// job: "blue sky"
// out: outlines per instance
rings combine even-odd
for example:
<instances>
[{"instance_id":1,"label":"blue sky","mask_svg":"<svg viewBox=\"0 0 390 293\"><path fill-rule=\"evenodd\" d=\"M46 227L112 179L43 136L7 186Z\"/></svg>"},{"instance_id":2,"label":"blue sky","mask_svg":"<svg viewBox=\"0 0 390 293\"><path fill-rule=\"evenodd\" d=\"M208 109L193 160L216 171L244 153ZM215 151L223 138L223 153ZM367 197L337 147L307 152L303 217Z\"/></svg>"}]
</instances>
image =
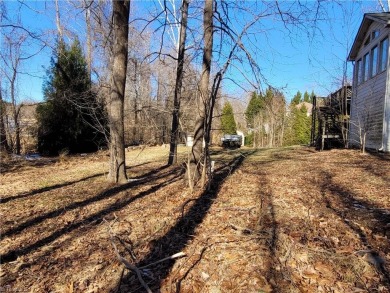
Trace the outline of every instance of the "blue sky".
<instances>
[{"instance_id":1,"label":"blue sky","mask_svg":"<svg viewBox=\"0 0 390 293\"><path fill-rule=\"evenodd\" d=\"M290 32L286 30L283 24L272 19L263 20L259 25L254 27L254 32L259 32L255 37L251 38L248 46L261 69L261 73L272 86L279 88L285 93L286 99L290 100L297 91L312 91L321 96L325 96L339 87L345 61L364 13L378 11L378 1L329 1L324 4L325 12L313 35L310 26L306 30L291 28ZM54 40L55 24L54 2L48 1L26 1L24 6L15 1L5 1L4 3L10 20L2 20L3 24L15 23L19 15L22 25L32 31L42 34L42 38L52 45ZM40 53L22 64L22 73L18 81L18 95L20 101L43 101L42 86L46 71L50 64L50 58L52 54L52 49L49 45ZM235 80L239 87L228 80L223 82L223 92L233 97L245 100L248 94L240 87L244 87L247 91L254 90L238 71L247 71L244 64L236 63L227 73L227 77ZM71 30L76 33L84 31L84 17L82 13L64 12L62 21L69 25ZM152 1L134 1L133 6L133 13L140 15L152 6ZM30 42L23 50L27 54L39 51L39 45ZM348 64L348 72L351 76L352 64ZM0 44L3 48L4 44L3 39ZM63 6L67 2L60 2ZM287 0L287 4L293 2ZM239 16L235 16L240 22ZM311 32L309 37L307 32ZM263 82L263 87L267 86Z\"/></svg>"}]
</instances>

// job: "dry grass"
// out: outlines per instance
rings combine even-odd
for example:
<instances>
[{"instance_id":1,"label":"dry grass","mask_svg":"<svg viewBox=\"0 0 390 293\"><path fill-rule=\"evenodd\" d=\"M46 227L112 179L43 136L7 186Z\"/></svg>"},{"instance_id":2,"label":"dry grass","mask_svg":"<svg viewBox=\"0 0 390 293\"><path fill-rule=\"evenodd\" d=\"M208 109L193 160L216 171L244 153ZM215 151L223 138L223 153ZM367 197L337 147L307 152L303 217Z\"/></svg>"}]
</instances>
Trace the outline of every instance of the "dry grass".
<instances>
[{"instance_id":1,"label":"dry grass","mask_svg":"<svg viewBox=\"0 0 390 293\"><path fill-rule=\"evenodd\" d=\"M44 159L35 162L9 161L2 165L0 193L2 197L1 208L1 290L44 292L142 292L143 288L132 272L123 271L123 264L116 259L109 237L108 226L117 236L116 242L122 254L136 266L141 267L178 252L185 251L186 257L153 265L143 271L145 280L154 292L389 292L390 232L390 162L387 156L363 155L355 151L345 150L318 152L308 148L271 149L254 151L247 149L231 151L215 150L216 171L211 189L205 192L198 191L191 194L183 182L183 166L165 167L168 148L154 147L127 151L128 172L131 182L118 187L105 181L108 157L105 152L81 156L68 156L64 159ZM180 148L180 160L185 161L186 149Z\"/></svg>"}]
</instances>

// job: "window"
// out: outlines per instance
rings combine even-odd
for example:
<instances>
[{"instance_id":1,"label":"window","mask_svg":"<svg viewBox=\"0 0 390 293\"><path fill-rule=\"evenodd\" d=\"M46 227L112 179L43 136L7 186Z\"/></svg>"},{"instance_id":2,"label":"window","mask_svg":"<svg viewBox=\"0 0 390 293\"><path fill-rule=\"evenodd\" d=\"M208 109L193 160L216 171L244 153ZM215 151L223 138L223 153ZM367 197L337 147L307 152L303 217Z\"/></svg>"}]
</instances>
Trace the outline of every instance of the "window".
<instances>
[{"instance_id":1,"label":"window","mask_svg":"<svg viewBox=\"0 0 390 293\"><path fill-rule=\"evenodd\" d=\"M364 54L363 61L363 68L364 66L363 73L363 81L366 81L369 77L369 54L368 52L365 56Z\"/></svg>"},{"instance_id":2,"label":"window","mask_svg":"<svg viewBox=\"0 0 390 293\"><path fill-rule=\"evenodd\" d=\"M372 77L376 75L378 71L377 69L378 67L378 48L376 45L371 51L370 68L370 77Z\"/></svg>"},{"instance_id":3,"label":"window","mask_svg":"<svg viewBox=\"0 0 390 293\"><path fill-rule=\"evenodd\" d=\"M384 71L387 67L388 57L388 38L386 38L380 42L380 53L379 68L379 72L380 72Z\"/></svg>"},{"instance_id":4,"label":"window","mask_svg":"<svg viewBox=\"0 0 390 293\"><path fill-rule=\"evenodd\" d=\"M362 83L363 79L363 64L362 59L359 59L357 62L357 83L358 85Z\"/></svg>"}]
</instances>

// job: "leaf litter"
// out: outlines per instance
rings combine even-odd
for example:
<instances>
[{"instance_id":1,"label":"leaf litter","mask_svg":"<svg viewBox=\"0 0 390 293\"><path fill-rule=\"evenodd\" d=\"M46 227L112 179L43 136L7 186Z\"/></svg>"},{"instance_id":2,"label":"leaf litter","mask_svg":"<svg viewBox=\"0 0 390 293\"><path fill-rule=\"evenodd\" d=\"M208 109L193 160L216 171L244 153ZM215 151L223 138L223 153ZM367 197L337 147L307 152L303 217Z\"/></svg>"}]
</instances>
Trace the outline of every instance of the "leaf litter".
<instances>
[{"instance_id":1,"label":"leaf litter","mask_svg":"<svg viewBox=\"0 0 390 293\"><path fill-rule=\"evenodd\" d=\"M158 147L127 151L129 183L118 186L106 182L107 152L102 152L80 156L70 156L65 160L42 158L42 162L28 161L6 162L2 167L0 192L1 232L1 291L52 292L144 292L145 288L133 270L126 269L115 253L112 243L118 248L118 253L139 270L142 278L152 292L389 292L390 280L390 161L388 156L377 154L362 155L355 150L336 150L319 152L303 147L256 150L247 149L233 150L213 149L212 158L215 162L215 174L209 190L196 190L191 194L186 186L183 166L164 166L168 150ZM165 258L183 251L184 257L166 260ZM180 148L180 160L185 161L187 149Z\"/></svg>"}]
</instances>

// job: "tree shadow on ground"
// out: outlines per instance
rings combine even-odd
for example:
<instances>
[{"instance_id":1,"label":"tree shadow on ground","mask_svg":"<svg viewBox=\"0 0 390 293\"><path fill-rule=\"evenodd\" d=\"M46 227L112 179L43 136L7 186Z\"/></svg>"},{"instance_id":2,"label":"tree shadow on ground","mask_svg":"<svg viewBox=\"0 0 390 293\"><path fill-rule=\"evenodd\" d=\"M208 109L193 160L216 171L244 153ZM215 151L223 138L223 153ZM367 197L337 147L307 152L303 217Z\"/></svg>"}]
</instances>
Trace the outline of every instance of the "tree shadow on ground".
<instances>
[{"instance_id":1,"label":"tree shadow on ground","mask_svg":"<svg viewBox=\"0 0 390 293\"><path fill-rule=\"evenodd\" d=\"M287 290L291 284L290 277L291 273L288 268L282 265L279 260L278 251L279 231L278 233L279 225L276 218L274 203L273 204L274 198L271 187L267 179L267 172L260 171L255 173L258 175L259 180L258 187L259 185L260 212L257 233L263 237L258 241L268 248L268 259L264 260L266 271L265 276L272 288L272 292L282 292ZM278 270L275 268L283 266L283 270Z\"/></svg>"},{"instance_id":2,"label":"tree shadow on ground","mask_svg":"<svg viewBox=\"0 0 390 293\"><path fill-rule=\"evenodd\" d=\"M40 167L50 165L52 165L58 162L58 158L42 158L38 160L32 161L26 160L21 158L19 159L10 159L2 160L1 164L0 165L0 173L2 174L11 173L15 173L19 171L21 169L25 167Z\"/></svg>"},{"instance_id":3,"label":"tree shadow on ground","mask_svg":"<svg viewBox=\"0 0 390 293\"><path fill-rule=\"evenodd\" d=\"M169 166L165 165L140 176L133 178L131 182L106 190L94 196L82 201L74 202L68 205L46 213L44 213L36 217L19 224L18 226L11 228L7 230L2 233L2 237L7 237L15 235L20 233L25 229L38 224L49 218L54 218L60 215L66 211L70 211L76 209L81 208L93 203L106 199L115 195L118 193L127 189L136 187L154 180L157 180L169 174L162 174L158 175L158 173L167 168Z\"/></svg>"},{"instance_id":4,"label":"tree shadow on ground","mask_svg":"<svg viewBox=\"0 0 390 293\"><path fill-rule=\"evenodd\" d=\"M310 155L317 152L315 149L307 147L298 147L300 148L292 147L284 147L286 148L277 149L277 152L272 152L271 158L276 161L290 161L288 160L295 161L298 155L302 158L300 159L309 160L309 155ZM292 153L292 150L294 150L294 153Z\"/></svg>"},{"instance_id":5,"label":"tree shadow on ground","mask_svg":"<svg viewBox=\"0 0 390 293\"><path fill-rule=\"evenodd\" d=\"M73 203L69 205L37 217L25 222L18 226L5 232L2 237L14 235L19 233L27 228L40 223L47 219L56 217L61 215L63 212L84 207L94 202L108 198L128 189L133 188L142 184L147 183L151 184L154 181L172 176L172 178L154 186L131 197L125 196L101 210L77 221L68 224L59 229L27 246L12 250L0 256L1 262L6 263L16 260L18 256L25 255L55 240L63 235L81 227L87 225L95 224L102 220L104 216L120 210L134 201L156 192L157 190L178 180L182 173L179 167L173 168L169 171L161 174L157 174L168 167L163 165L162 167L143 175L142 179L118 186L105 191L93 197L81 202Z\"/></svg>"},{"instance_id":6,"label":"tree shadow on ground","mask_svg":"<svg viewBox=\"0 0 390 293\"><path fill-rule=\"evenodd\" d=\"M7 197L1 197L0 200L0 204L2 204L15 200L29 197L46 192L54 190L60 188L68 186L92 179L98 177L102 176L106 173L100 173L82 178L78 180L66 182L45 187L41 188L35 189L29 192L16 195ZM132 168L137 167L148 164L149 163L145 163L134 166L126 167L128 168Z\"/></svg>"},{"instance_id":7,"label":"tree shadow on ground","mask_svg":"<svg viewBox=\"0 0 390 293\"><path fill-rule=\"evenodd\" d=\"M385 161L390 162L390 153L386 153L374 151L370 152L369 153L369 154L383 161Z\"/></svg>"},{"instance_id":8,"label":"tree shadow on ground","mask_svg":"<svg viewBox=\"0 0 390 293\"><path fill-rule=\"evenodd\" d=\"M390 247L388 247L387 242L383 245L379 244L372 235L367 235L364 228L367 228L375 234L383 236L389 234L390 215L388 211L382 209L368 201L360 199L353 191L349 190L344 187L339 185L332 180L333 176L329 172L323 171L322 174L323 181L321 182L319 187L326 207L332 211L337 216L357 235L361 243L370 255L370 262L380 274L382 278L381 283L388 288L390 287L390 275L388 269L386 268L384 260L380 257L379 253L376 249L381 249L383 253L390 253ZM332 201L333 198L336 202Z\"/></svg>"},{"instance_id":9,"label":"tree shadow on ground","mask_svg":"<svg viewBox=\"0 0 390 293\"><path fill-rule=\"evenodd\" d=\"M386 166L383 166L383 162L375 162L377 163L363 161L357 166L360 168L364 169L367 173L372 174L373 174L378 177L383 179L384 182L390 182L390 169L388 168L389 171L386 170ZM390 166L390 162L389 160L389 164Z\"/></svg>"},{"instance_id":10,"label":"tree shadow on ground","mask_svg":"<svg viewBox=\"0 0 390 293\"><path fill-rule=\"evenodd\" d=\"M136 263L136 267L142 267L155 261L182 251L190 239L194 237L196 227L201 223L208 212L212 204L217 197L219 191L223 183L243 162L245 157L253 153L253 151L242 152L235 158L231 161L229 165L221 169L216 170L212 181L209 190L204 191L194 202L194 203L189 209L165 235L152 241L153 245L150 253ZM158 291L162 282L167 276L175 261L170 260L162 263L156 264L154 268L158 275L149 284L153 291ZM120 289L129 288L140 285L132 283L132 273L128 273L123 277Z\"/></svg>"},{"instance_id":11,"label":"tree shadow on ground","mask_svg":"<svg viewBox=\"0 0 390 293\"><path fill-rule=\"evenodd\" d=\"M2 204L15 200L29 197L33 196L49 191L68 186L92 179L103 175L105 173L98 173L100 174L96 174L89 176L85 177L81 179L77 180L54 185L41 188L37 189L35 189L27 193L24 193L8 197L4 197L0 199L0 204Z\"/></svg>"}]
</instances>

